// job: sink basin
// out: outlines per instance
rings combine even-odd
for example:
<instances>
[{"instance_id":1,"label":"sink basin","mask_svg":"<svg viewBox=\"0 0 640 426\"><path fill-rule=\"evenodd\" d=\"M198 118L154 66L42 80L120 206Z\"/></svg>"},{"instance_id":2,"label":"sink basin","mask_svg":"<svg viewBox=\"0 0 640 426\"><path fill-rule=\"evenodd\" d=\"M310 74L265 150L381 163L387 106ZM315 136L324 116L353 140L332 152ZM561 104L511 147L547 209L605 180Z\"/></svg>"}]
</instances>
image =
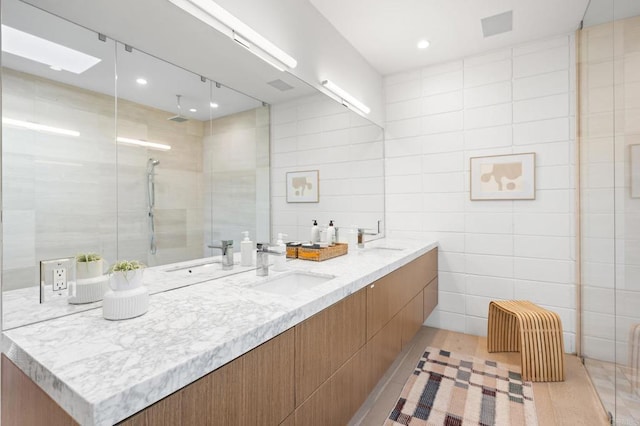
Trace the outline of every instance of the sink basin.
<instances>
[{"instance_id":1,"label":"sink basin","mask_svg":"<svg viewBox=\"0 0 640 426\"><path fill-rule=\"evenodd\" d=\"M366 250L369 251L374 251L378 250L385 251L401 251L405 249L401 248L393 247L381 246L377 246L373 247L366 247Z\"/></svg>"},{"instance_id":2,"label":"sink basin","mask_svg":"<svg viewBox=\"0 0 640 426\"><path fill-rule=\"evenodd\" d=\"M264 281L260 282L252 287L253 289L264 292L281 295L294 295L309 290L334 278L336 276L320 274L314 274L296 271L292 271L287 273L269 278Z\"/></svg>"}]
</instances>

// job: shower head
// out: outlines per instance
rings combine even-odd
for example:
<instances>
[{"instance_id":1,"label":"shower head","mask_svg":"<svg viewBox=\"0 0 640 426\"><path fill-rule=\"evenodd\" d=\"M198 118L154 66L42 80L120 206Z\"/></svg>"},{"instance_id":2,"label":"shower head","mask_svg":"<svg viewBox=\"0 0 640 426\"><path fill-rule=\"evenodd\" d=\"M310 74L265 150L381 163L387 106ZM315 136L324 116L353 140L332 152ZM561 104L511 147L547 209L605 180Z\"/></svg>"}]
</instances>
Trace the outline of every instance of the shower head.
<instances>
[{"instance_id":1,"label":"shower head","mask_svg":"<svg viewBox=\"0 0 640 426\"><path fill-rule=\"evenodd\" d=\"M155 166L159 165L159 160L153 158L149 158L147 162L147 173L153 173L155 168Z\"/></svg>"},{"instance_id":2,"label":"shower head","mask_svg":"<svg viewBox=\"0 0 640 426\"><path fill-rule=\"evenodd\" d=\"M187 121L189 120L181 114L182 112L180 102L181 95L176 95L177 99L177 110L178 114L175 116L170 117L166 120L168 120L180 123Z\"/></svg>"}]
</instances>

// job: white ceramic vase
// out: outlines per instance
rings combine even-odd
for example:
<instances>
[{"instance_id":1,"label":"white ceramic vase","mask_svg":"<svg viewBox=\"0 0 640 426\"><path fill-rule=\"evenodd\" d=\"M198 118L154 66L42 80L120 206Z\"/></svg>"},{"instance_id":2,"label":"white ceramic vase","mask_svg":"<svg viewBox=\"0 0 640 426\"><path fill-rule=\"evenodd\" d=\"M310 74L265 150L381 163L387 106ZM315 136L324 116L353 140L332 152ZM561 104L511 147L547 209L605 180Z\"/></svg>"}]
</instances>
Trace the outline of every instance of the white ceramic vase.
<instances>
[{"instance_id":1,"label":"white ceramic vase","mask_svg":"<svg viewBox=\"0 0 640 426\"><path fill-rule=\"evenodd\" d=\"M113 271L110 276L109 285L113 291L122 291L131 290L140 287L142 284L142 280L144 269L134 269L136 270L122 271Z\"/></svg>"},{"instance_id":2,"label":"white ceramic vase","mask_svg":"<svg viewBox=\"0 0 640 426\"><path fill-rule=\"evenodd\" d=\"M86 279L90 279L98 277L103 275L104 269L104 264L102 259L97 260L89 262L76 262L76 279L81 280Z\"/></svg>"}]
</instances>

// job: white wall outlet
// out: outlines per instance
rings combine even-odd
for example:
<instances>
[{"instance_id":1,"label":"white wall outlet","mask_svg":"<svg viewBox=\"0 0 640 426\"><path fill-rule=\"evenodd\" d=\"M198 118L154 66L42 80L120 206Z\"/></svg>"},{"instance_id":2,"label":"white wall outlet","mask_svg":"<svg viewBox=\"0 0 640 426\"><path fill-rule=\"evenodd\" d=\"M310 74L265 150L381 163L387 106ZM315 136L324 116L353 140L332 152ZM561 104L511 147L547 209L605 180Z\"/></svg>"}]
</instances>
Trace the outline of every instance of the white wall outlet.
<instances>
[{"instance_id":1,"label":"white wall outlet","mask_svg":"<svg viewBox=\"0 0 640 426\"><path fill-rule=\"evenodd\" d=\"M59 268L53 268L53 291L59 291L67 289L67 275L66 268L63 267Z\"/></svg>"},{"instance_id":2,"label":"white wall outlet","mask_svg":"<svg viewBox=\"0 0 640 426\"><path fill-rule=\"evenodd\" d=\"M75 282L75 257L64 258L40 261L40 303L44 303L55 300L62 300L68 296L72 295Z\"/></svg>"}]
</instances>

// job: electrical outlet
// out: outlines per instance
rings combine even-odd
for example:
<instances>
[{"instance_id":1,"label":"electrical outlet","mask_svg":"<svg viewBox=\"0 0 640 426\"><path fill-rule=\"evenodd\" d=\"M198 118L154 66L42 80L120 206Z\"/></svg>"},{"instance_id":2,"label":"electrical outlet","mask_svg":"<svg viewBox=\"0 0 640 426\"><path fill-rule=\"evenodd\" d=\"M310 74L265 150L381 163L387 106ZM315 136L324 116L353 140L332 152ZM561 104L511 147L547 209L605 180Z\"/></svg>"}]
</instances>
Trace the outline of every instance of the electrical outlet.
<instances>
[{"instance_id":1,"label":"electrical outlet","mask_svg":"<svg viewBox=\"0 0 640 426\"><path fill-rule=\"evenodd\" d=\"M52 301L60 301L68 297L73 295L75 279L75 257L63 258L40 261L40 303L46 303Z\"/></svg>"},{"instance_id":2,"label":"electrical outlet","mask_svg":"<svg viewBox=\"0 0 640 426\"><path fill-rule=\"evenodd\" d=\"M53 291L59 291L67 289L67 277L66 268L54 268L53 271Z\"/></svg>"}]
</instances>

